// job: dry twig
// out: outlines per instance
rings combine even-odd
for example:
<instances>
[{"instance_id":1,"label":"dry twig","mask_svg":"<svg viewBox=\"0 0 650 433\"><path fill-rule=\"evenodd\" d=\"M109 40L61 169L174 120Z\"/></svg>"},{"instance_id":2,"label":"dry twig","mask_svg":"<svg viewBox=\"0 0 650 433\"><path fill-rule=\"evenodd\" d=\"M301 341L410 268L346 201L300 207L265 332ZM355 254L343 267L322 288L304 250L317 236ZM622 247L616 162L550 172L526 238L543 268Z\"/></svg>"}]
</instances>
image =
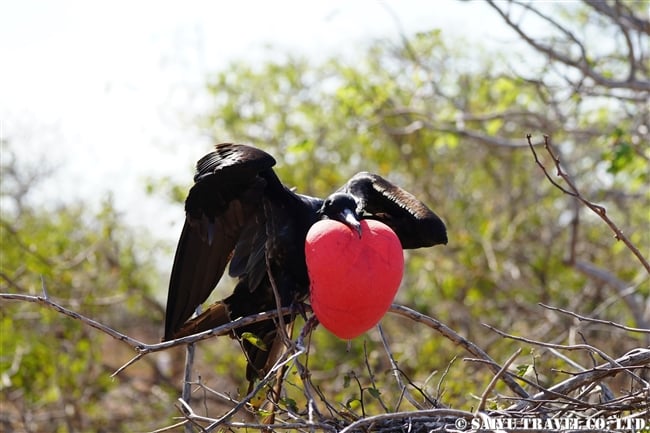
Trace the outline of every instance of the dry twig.
<instances>
[{"instance_id":1,"label":"dry twig","mask_svg":"<svg viewBox=\"0 0 650 433\"><path fill-rule=\"evenodd\" d=\"M623 242L626 246L636 257L649 274L650 272L650 264L637 248L614 222L608 216L605 208L590 201L584 198L566 172L562 169L560 161L556 151L552 147L549 136L544 136L544 147L547 151L554 162L557 171L556 174L568 184L569 189L564 187L554 180L540 160L531 139L531 134L527 135L528 144L533 154L536 163L542 170L544 174L551 184L564 193L574 198L582 203L602 219L610 228L614 233L615 238Z\"/></svg>"},{"instance_id":2,"label":"dry twig","mask_svg":"<svg viewBox=\"0 0 650 433\"><path fill-rule=\"evenodd\" d=\"M558 416L592 416L627 411L633 416L647 416L650 384L632 371L636 369L647 369L650 364L650 349L637 349L617 358L608 355L598 348L585 344L569 346L541 342L521 337L516 337L489 327L502 336L526 343L563 350L585 350L598 354L608 362L583 371L573 372L570 378L547 388L506 370L520 352L521 348L501 366L475 344L461 336L437 320L400 305L392 305L390 311L433 329L478 358L474 360L484 363L495 373L490 383L483 391L478 409L475 413L443 408L398 412L390 412L386 406L384 414L353 417L351 413L337 411L318 387L312 384L310 370L297 359L306 352L306 341L317 322L314 315L307 321L296 339L292 341L273 367L251 392L238 401L228 398L232 406L226 413L217 418L198 415L192 408L187 393L178 401L182 419L173 425L154 431L159 432L174 430L182 426L188 431L212 432L219 428L267 430L282 430L299 429L311 431L346 432L365 430L383 432L398 428L425 427L429 429L443 429L454 425L455 421L476 418L491 420L500 417L547 416L554 413ZM146 344L118 332L111 328L68 309L52 301L44 288L42 297L1 293L0 299L24 301L38 303L97 329L135 349L139 353L127 366L148 354L179 345L188 345L212 336L229 334L235 328L278 316L277 310L239 319L212 330L164 343ZM269 424L233 421L233 416L248 405L251 399L276 378L278 372L290 367L297 369L302 380L301 392L305 395L306 412L296 411L275 405L276 422ZM615 398L611 392L607 399L598 403L589 402L588 398L603 380L622 371L633 377L638 386L627 395ZM499 411L485 411L485 404L497 380L503 380L518 397L505 397L516 401L509 408ZM408 385L401 381L398 368L381 328L380 333L401 393L409 398L407 386L417 387L409 381ZM568 314L581 320L594 321L631 332L644 332L646 330L626 327L612 322L594 320L565 310L544 306L549 309ZM330 409L330 417L326 417L317 410L315 395ZM531 397L516 381L528 384L539 391ZM291 314L292 310L284 307L279 314ZM374 374L367 360L368 375ZM187 386L195 384L186 378ZM371 380L374 387L380 386Z\"/></svg>"},{"instance_id":3,"label":"dry twig","mask_svg":"<svg viewBox=\"0 0 650 433\"><path fill-rule=\"evenodd\" d=\"M480 403L475 412L475 415L484 410L487 399L490 392L492 391L498 380L507 370L514 360L518 357L522 350L521 348L518 348L508 359L497 373L493 377L483 392L481 398Z\"/></svg>"},{"instance_id":4,"label":"dry twig","mask_svg":"<svg viewBox=\"0 0 650 433\"><path fill-rule=\"evenodd\" d=\"M612 321L592 318L580 315L574 312L564 309L547 305L542 303L538 303L542 307L548 309L552 311L556 311L573 317L581 321L603 324L615 327L626 331L642 333L650 334L650 329L642 328L631 327L620 324Z\"/></svg>"},{"instance_id":5,"label":"dry twig","mask_svg":"<svg viewBox=\"0 0 650 433\"><path fill-rule=\"evenodd\" d=\"M461 336L447 326L433 318L429 317L407 307L401 305L393 304L389 310L392 313L397 314L423 324L435 330L456 344L459 345L473 355L488 361L487 365L492 369L495 374L499 372L501 368L492 358L475 344ZM505 375L501 378L514 393L523 398L528 398L528 393L516 383L510 375Z\"/></svg>"}]
</instances>

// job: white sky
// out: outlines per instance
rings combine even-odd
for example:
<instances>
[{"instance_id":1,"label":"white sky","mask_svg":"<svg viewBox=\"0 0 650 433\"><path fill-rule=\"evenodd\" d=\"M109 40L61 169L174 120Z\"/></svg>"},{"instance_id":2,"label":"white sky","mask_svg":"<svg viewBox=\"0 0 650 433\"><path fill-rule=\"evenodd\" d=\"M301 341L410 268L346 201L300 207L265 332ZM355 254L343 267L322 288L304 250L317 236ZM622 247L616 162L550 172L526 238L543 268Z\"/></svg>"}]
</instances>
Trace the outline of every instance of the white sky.
<instances>
[{"instance_id":1,"label":"white sky","mask_svg":"<svg viewBox=\"0 0 650 433\"><path fill-rule=\"evenodd\" d=\"M298 52L318 58L344 51L349 55L369 38L398 38L399 29L391 10L407 34L439 27L447 35L502 43L512 37L485 3L444 0L372 0L186 1L20 1L0 0L0 133L34 164L59 167L56 174L39 193L39 200L56 201L65 197L102 198L104 191L114 191L116 207L125 213L129 222L149 226L158 235L175 241L183 219L182 207L171 208L162 201L144 194L143 177L167 174L190 185L194 161L210 149L192 126L192 118L200 112L202 87L208 74L226 66L231 59L263 59L273 53L268 48L270 43L276 50Z\"/></svg>"}]
</instances>

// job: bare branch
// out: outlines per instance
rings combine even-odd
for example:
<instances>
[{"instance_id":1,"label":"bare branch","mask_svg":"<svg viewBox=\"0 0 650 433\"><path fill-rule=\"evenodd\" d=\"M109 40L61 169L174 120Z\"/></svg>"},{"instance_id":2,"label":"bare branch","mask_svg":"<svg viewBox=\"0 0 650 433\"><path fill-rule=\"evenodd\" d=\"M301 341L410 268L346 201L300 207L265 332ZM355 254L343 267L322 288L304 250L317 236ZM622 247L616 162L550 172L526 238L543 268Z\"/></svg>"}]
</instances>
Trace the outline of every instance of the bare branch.
<instances>
[{"instance_id":1,"label":"bare branch","mask_svg":"<svg viewBox=\"0 0 650 433\"><path fill-rule=\"evenodd\" d=\"M442 323L430 317L417 312L407 307L401 305L393 304L389 310L392 313L400 315L411 319L418 323L421 323L437 331L450 340L464 348L470 353L477 357L489 361L488 366L497 374L501 369L495 361L486 353L472 342L459 335L451 329ZM528 393L520 386L508 375L503 375L502 379L514 393L524 398L528 398Z\"/></svg>"},{"instance_id":2,"label":"bare branch","mask_svg":"<svg viewBox=\"0 0 650 433\"><path fill-rule=\"evenodd\" d=\"M13 300L36 303L40 304L57 311L63 314L101 331L117 340L124 342L136 349L148 346L138 340L137 340L119 332L105 325L62 306L53 301L51 301L49 297L17 294L0 293L0 299Z\"/></svg>"},{"instance_id":3,"label":"bare branch","mask_svg":"<svg viewBox=\"0 0 650 433\"><path fill-rule=\"evenodd\" d=\"M185 363L183 383L182 394L180 401L184 403L183 407L189 406L191 402L192 386L192 368L193 370L195 351L196 347L194 343L191 343L186 346L186 358ZM184 428L186 433L192 433L192 426L189 422Z\"/></svg>"},{"instance_id":4,"label":"bare branch","mask_svg":"<svg viewBox=\"0 0 650 433\"><path fill-rule=\"evenodd\" d=\"M187 429L191 426L200 431L209 432L219 428L246 428L263 430L274 429L295 429L333 431L354 431L369 425L387 428L405 423L429 426L433 429L453 424L458 419L522 416L523 414L556 413L566 413L568 403L573 408L610 411L614 408L638 412L650 387L649 383L634 373L634 369L647 368L650 363L650 349L636 349L617 359L592 346L584 345L566 346L540 342L495 331L506 337L532 344L566 350L586 350L597 353L609 362L585 371L567 372L573 377L549 388L545 388L523 377L519 377L508 371L508 367L520 352L521 348L500 367L484 351L437 320L400 305L393 305L390 311L433 329L460 346L477 357L476 361L486 364L495 374L487 388L483 391L477 414L443 408L391 413L374 416L364 415L362 419L350 418L349 414L335 412L341 418L334 422L320 415L316 409L313 393L318 393L326 405L331 405L319 390L311 384L310 373L297 359L306 352L306 341L317 321L313 315L307 321L298 336L254 389L239 401L229 400L234 404L229 411L217 418L198 415L189 405L187 396L180 400L179 409L182 413L183 421L157 431L166 431L183 426ZM303 392L307 400L307 412L283 411L278 405L273 408L286 415L285 421L270 424L237 422L232 420L233 416L248 404L250 400L277 377L277 373L291 365L296 365L304 384ZM181 344L189 344L214 335L229 334L234 328L277 316L277 311L269 312L237 320L227 325L202 333L169 342L148 345L126 336L108 327L62 307L46 296L41 297L9 294L0 294L0 299L24 301L38 303L80 321L132 346L139 354L126 365L131 364L147 354ZM590 403L587 399L590 393L603 378L622 372L632 376L642 389L615 400L610 391L610 398L604 402ZM498 380L503 380L518 397L504 397L518 401L507 410L489 413L483 412L489 394ZM531 397L515 381L523 381L539 391ZM282 309L279 314L290 314L292 309ZM370 365L366 360L368 374L374 375ZM579 395L575 397L568 395L579 388ZM555 408L549 404L554 401L562 404ZM398 381L403 392L405 386ZM394 359L391 364L396 368Z\"/></svg>"},{"instance_id":5,"label":"bare branch","mask_svg":"<svg viewBox=\"0 0 650 433\"><path fill-rule=\"evenodd\" d=\"M536 394L527 402L523 400L517 404L512 408L520 409L536 401L540 401L557 398L556 395L565 395L581 387L589 384L620 373L619 369L612 369L610 364L602 364L592 369L588 370L555 385L547 389L552 393L542 392ZM650 365L650 349L636 349L613 361L618 367L632 368L637 368ZM646 381L645 389L647 390L649 386ZM629 369L625 370L629 373Z\"/></svg>"},{"instance_id":6,"label":"bare branch","mask_svg":"<svg viewBox=\"0 0 650 433\"><path fill-rule=\"evenodd\" d=\"M542 303L537 304L542 307L553 311L557 311L571 316L576 318L580 321L586 321L596 323L604 324L616 327L624 330L633 332L646 333L650 334L650 329L644 328L638 328L630 327L607 320L604 320L587 317L578 314L561 308L549 306Z\"/></svg>"},{"instance_id":7,"label":"bare branch","mask_svg":"<svg viewBox=\"0 0 650 433\"><path fill-rule=\"evenodd\" d=\"M520 25L513 21L509 13L500 8L494 0L487 0L488 4L501 16L508 26L512 28L520 37L536 50L548 56L549 58L576 69L596 83L611 89L621 88L639 91L650 91L650 81L636 79L631 73L626 80L616 80L610 79L604 76L591 67L586 54L585 48L572 33L562 26L555 20L542 13L531 5L513 1L509 2L516 4L525 9L533 13L564 34L578 46L581 52L581 58L577 60L555 49L536 40L527 33Z\"/></svg>"},{"instance_id":8,"label":"bare branch","mask_svg":"<svg viewBox=\"0 0 650 433\"><path fill-rule=\"evenodd\" d=\"M389 346L381 324L378 324L377 327L383 347L389 359L393 373L400 391L400 396L404 396L415 408L419 409L423 409L422 405L412 396L410 392L407 388L402 381L399 369L395 360L392 352Z\"/></svg>"},{"instance_id":9,"label":"bare branch","mask_svg":"<svg viewBox=\"0 0 650 433\"><path fill-rule=\"evenodd\" d=\"M553 185L564 193L573 197L578 200L600 217L610 228L614 233L616 239L623 241L626 246L638 259L649 274L650 272L650 264L637 248L627 237L622 231L607 215L606 210L603 206L597 205L584 198L567 174L561 167L559 159L551 144L550 138L544 135L544 146L547 151L553 160L557 171L557 175L569 185L569 190L563 187L553 179L539 159L531 140L531 134L527 135L528 144L534 156L536 164L541 168L546 177Z\"/></svg>"},{"instance_id":10,"label":"bare branch","mask_svg":"<svg viewBox=\"0 0 650 433\"><path fill-rule=\"evenodd\" d=\"M499 378L505 373L514 360L518 357L522 350L521 348L518 348L506 361L501 368L493 377L483 392L481 398L480 402L475 412L477 414L485 409L485 405L487 401L487 397L494 387Z\"/></svg>"},{"instance_id":11,"label":"bare branch","mask_svg":"<svg viewBox=\"0 0 650 433\"><path fill-rule=\"evenodd\" d=\"M609 17L620 26L625 28L628 27L640 32L650 35L650 22L634 15L629 10L623 11L621 9L621 2L616 1L616 9L610 6L607 1L585 1L585 3L597 11Z\"/></svg>"},{"instance_id":12,"label":"bare branch","mask_svg":"<svg viewBox=\"0 0 650 433\"><path fill-rule=\"evenodd\" d=\"M0 293L0 299L9 300L15 300L40 304L57 311L63 314L101 331L117 340L124 342L132 347L141 354L146 354L165 350L176 346L189 344L216 336L227 335L234 329L251 324L277 317L280 314L287 314L295 312L293 308L287 307L282 308L279 312L275 310L256 314L238 319L219 327L199 333L176 339L154 344L147 344L119 332L103 324L78 313L68 309L47 298L39 296L5 293ZM309 312L308 305L303 307Z\"/></svg>"},{"instance_id":13,"label":"bare branch","mask_svg":"<svg viewBox=\"0 0 650 433\"><path fill-rule=\"evenodd\" d=\"M574 351L576 350L587 351L587 353L596 353L602 358L611 364L599 367L587 371L599 370L598 371L605 369L609 370L616 367L628 367L631 365L635 366L638 364L629 364L623 365L600 349L588 344L565 345L543 342L509 334L487 324L482 325L505 338L525 342L532 345L548 348L560 349ZM630 375L638 381L645 387L650 388L650 383L649 383L629 370L624 370ZM650 360L650 350L648 350L648 360ZM641 351L646 349L637 349Z\"/></svg>"},{"instance_id":14,"label":"bare branch","mask_svg":"<svg viewBox=\"0 0 650 433\"><path fill-rule=\"evenodd\" d=\"M422 129L429 129L427 130L456 134L461 137L469 138L477 141L480 143L495 147L511 148L514 149L525 147L526 145L519 142L478 132L470 129L454 127L448 124L442 125L435 124L423 118L411 122L407 125L402 127L390 127L383 123L381 125L382 129L389 135L396 136L410 135Z\"/></svg>"}]
</instances>

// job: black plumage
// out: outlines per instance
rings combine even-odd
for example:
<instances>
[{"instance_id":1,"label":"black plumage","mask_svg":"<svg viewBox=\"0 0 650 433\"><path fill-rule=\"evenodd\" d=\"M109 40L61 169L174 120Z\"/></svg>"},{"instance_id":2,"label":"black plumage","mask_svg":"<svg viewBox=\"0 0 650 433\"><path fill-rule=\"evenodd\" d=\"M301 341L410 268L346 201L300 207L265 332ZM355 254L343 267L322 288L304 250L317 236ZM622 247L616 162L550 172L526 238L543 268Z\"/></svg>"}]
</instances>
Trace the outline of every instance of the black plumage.
<instances>
[{"instance_id":1,"label":"black plumage","mask_svg":"<svg viewBox=\"0 0 650 433\"><path fill-rule=\"evenodd\" d=\"M177 249L171 275L166 311L164 339L168 340L214 328L235 319L256 313L275 309L277 305L269 274L277 288L282 307L306 299L309 292L309 281L305 260L304 244L308 230L318 219L329 218L340 220L362 235L358 220L366 218L376 219L390 226L399 238L404 248L418 248L447 243L446 228L440 218L414 196L377 175L365 172L358 173L336 192L324 200L296 193L284 186L273 171L274 158L266 152L250 146L226 143L217 145L215 150L198 161L196 174L185 204L186 218ZM234 336L241 336L243 332L250 332L264 340L265 350L242 339L248 361L247 378L253 380L266 372L273 361L273 347L277 334L277 324L270 320L239 329ZM197 317L189 320L196 308L206 300L222 276L229 262L229 275L238 279L232 295L213 305Z\"/></svg>"}]
</instances>

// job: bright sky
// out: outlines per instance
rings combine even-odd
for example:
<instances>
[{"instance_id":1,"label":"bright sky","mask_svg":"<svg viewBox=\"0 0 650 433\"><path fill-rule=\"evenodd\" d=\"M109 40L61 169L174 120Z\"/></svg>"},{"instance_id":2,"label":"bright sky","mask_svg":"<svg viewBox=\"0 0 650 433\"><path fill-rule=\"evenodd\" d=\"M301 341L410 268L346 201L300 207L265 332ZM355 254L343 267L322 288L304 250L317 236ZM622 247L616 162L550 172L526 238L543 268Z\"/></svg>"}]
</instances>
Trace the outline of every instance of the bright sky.
<instances>
[{"instance_id":1,"label":"bright sky","mask_svg":"<svg viewBox=\"0 0 650 433\"><path fill-rule=\"evenodd\" d=\"M511 37L486 4L443 0L368 0L188 1L89 1L0 0L0 134L16 146L21 156L59 168L54 177L39 192L39 200L56 201L64 197L102 197L106 191L114 191L116 205L132 223L147 225L159 236L176 240L183 220L182 209L144 195L143 179L147 176L168 175L190 185L194 163L211 145L198 136L191 119L200 112L204 78L234 59L262 59L273 54L273 50L298 52L317 57L341 52L352 53L368 38L398 38L400 27L408 34L440 27L445 34L501 44Z\"/></svg>"}]
</instances>

